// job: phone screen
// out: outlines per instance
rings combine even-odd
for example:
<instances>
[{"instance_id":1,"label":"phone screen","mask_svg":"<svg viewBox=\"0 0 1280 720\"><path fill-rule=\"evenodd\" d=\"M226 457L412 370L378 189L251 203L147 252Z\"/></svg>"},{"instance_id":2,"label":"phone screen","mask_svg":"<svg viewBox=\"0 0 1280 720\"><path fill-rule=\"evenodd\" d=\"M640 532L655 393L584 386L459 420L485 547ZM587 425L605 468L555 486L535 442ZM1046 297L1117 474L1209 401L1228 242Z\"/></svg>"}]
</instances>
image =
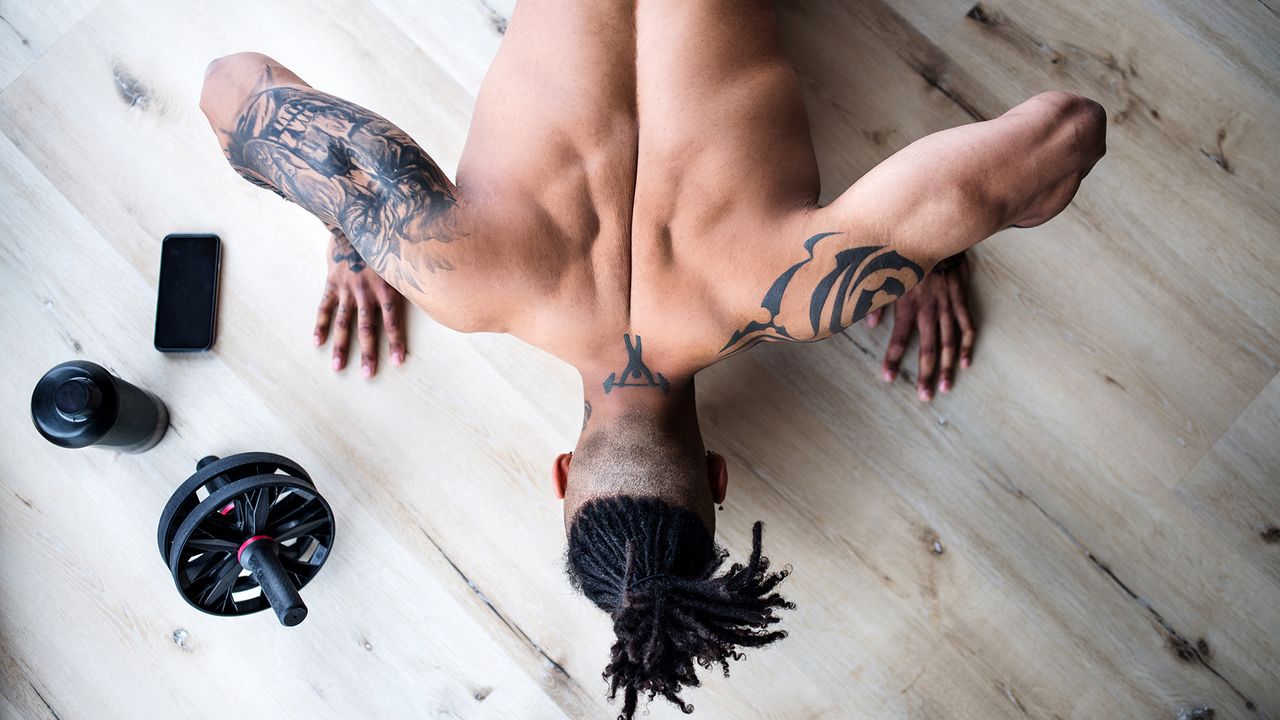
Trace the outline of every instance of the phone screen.
<instances>
[{"instance_id":1,"label":"phone screen","mask_svg":"<svg viewBox=\"0 0 1280 720\"><path fill-rule=\"evenodd\" d=\"M164 352L178 352L207 350L211 348L214 340L220 254L220 239L215 235L174 235L166 236L162 245L154 344L157 350Z\"/></svg>"}]
</instances>

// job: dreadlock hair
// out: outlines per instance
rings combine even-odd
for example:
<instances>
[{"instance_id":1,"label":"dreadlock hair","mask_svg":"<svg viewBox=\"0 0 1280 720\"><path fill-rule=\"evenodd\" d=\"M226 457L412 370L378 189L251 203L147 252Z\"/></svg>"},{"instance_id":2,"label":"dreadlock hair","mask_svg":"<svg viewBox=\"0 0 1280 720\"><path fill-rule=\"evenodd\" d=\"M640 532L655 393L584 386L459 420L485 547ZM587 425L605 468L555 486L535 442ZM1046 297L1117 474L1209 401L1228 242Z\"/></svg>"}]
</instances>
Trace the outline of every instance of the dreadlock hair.
<instances>
[{"instance_id":1,"label":"dreadlock hair","mask_svg":"<svg viewBox=\"0 0 1280 720\"><path fill-rule=\"evenodd\" d=\"M625 697L619 720L633 719L640 693L648 693L649 701L659 694L689 714L694 709L678 695L684 686L700 686L694 663L706 668L719 664L727 678L730 661L743 658L737 647L762 647L786 636L786 631L765 629L779 621L775 609L795 607L772 590L790 573L789 567L773 573L761 549L763 523L758 521L752 527L752 551L746 564L733 563L725 573L716 576L729 554L716 545L700 518L691 511L650 497L620 496L594 499L583 505L570 527L566 568L573 586L612 617L616 640L603 676L608 681L610 702L621 689Z\"/></svg>"}]
</instances>

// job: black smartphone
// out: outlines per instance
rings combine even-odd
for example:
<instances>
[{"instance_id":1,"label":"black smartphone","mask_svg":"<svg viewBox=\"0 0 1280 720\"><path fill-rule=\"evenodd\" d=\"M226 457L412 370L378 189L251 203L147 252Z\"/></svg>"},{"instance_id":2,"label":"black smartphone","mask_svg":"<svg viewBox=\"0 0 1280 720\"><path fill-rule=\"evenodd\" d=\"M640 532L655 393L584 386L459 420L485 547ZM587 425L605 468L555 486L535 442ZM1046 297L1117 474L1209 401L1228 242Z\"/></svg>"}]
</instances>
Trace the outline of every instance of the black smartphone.
<instances>
[{"instance_id":1,"label":"black smartphone","mask_svg":"<svg viewBox=\"0 0 1280 720\"><path fill-rule=\"evenodd\" d=\"M210 350L214 342L220 261L220 238L211 234L170 234L163 239L159 276L154 345L160 352L189 352Z\"/></svg>"}]
</instances>

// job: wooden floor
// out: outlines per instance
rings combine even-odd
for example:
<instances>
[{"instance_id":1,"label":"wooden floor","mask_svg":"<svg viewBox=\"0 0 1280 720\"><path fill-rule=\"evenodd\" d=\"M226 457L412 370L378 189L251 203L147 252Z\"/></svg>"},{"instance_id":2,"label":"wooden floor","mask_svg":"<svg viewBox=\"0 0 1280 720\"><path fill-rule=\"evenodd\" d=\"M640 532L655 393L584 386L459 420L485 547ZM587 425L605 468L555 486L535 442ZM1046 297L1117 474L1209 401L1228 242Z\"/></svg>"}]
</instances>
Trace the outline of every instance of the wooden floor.
<instances>
[{"instance_id":1,"label":"wooden floor","mask_svg":"<svg viewBox=\"0 0 1280 720\"><path fill-rule=\"evenodd\" d=\"M546 474L553 453L572 447L581 418L576 373L509 337L456 335L415 314L408 363L367 383L351 372L336 376L308 340L322 279L322 227L304 213L238 180L222 159L195 104L203 68L213 56L251 48L275 56L319 87L377 110L403 126L451 172L462 148L476 91L503 33L510 0L220 1L29 0L0 3L0 537L0 718L605 718L601 675L611 637L608 619L572 592L562 573L563 530ZM740 551L755 518L767 521L770 555L792 565L790 636L688 694L701 718L1280 718L1280 47L1280 21L1273 0L799 0L781 7L785 38L802 80L829 199L888 154L924 133L996 114L1037 91L1059 87L1095 97L1109 110L1109 152L1068 210L1044 228L1000 234L977 250L975 286L982 328L973 369L962 372L954 394L922 406L907 381L885 387L876 372L888 331L860 326L820 346L766 347L705 372L700 407L709 446L729 456L733 480L718 539ZM311 618L287 631L268 613L231 621L197 614L177 596L152 540L159 509L199 456L251 450L281 452L306 466L339 516L337 550L307 594ZM166 399L174 426L158 448L142 456L56 449L36 436L25 407L42 371L70 358L94 359ZM216 231L226 243L217 350L197 357L162 356L150 348L160 237L175 231ZM677 709L654 702L651 718L679 717Z\"/></svg>"}]
</instances>

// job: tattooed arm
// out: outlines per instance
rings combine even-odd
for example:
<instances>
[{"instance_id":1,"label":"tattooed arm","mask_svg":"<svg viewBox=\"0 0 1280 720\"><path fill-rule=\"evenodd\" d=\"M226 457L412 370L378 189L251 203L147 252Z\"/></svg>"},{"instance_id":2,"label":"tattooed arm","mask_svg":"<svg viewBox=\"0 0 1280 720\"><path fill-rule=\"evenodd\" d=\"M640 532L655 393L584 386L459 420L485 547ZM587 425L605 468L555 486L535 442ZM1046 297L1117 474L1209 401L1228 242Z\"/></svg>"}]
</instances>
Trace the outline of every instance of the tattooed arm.
<instances>
[{"instance_id":1,"label":"tattooed arm","mask_svg":"<svg viewBox=\"0 0 1280 720\"><path fill-rule=\"evenodd\" d=\"M1067 206L1083 178L1104 152L1105 120L1101 105L1067 93L1045 93L1025 102L996 119L955 128L922 138L875 167L831 205L805 212L792 238L778 241L789 260L771 260L773 269L764 271L759 309L732 332L719 354L721 358L762 341L816 341L835 334L873 310L896 300L923 279L936 262L965 250L999 230L1011 226L1028 227L1045 222Z\"/></svg>"},{"instance_id":2,"label":"tattooed arm","mask_svg":"<svg viewBox=\"0 0 1280 720\"><path fill-rule=\"evenodd\" d=\"M214 61L208 68L200 104L219 138L230 164L246 179L304 207L347 238L364 262L400 291L431 312L432 274L444 275L462 263L455 241L466 235L457 188L411 138L392 123L366 109L311 88L296 75L266 56L243 52Z\"/></svg>"}]
</instances>

